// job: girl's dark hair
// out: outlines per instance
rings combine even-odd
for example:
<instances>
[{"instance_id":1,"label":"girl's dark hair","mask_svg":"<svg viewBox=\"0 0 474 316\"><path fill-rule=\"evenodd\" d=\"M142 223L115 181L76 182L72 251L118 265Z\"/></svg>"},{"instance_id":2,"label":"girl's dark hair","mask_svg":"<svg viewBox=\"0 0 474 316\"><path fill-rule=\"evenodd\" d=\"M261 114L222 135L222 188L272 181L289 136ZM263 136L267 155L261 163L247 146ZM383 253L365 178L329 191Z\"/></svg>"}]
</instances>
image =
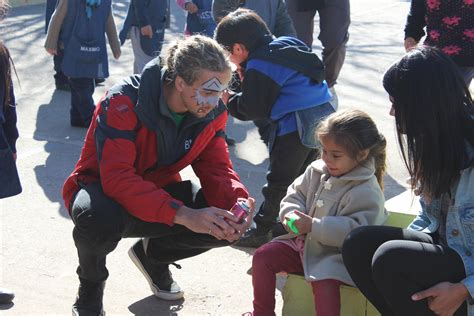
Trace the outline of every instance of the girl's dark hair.
<instances>
[{"instance_id":1,"label":"girl's dark hair","mask_svg":"<svg viewBox=\"0 0 474 316\"><path fill-rule=\"evenodd\" d=\"M271 33L264 21L254 11L240 8L230 13L221 20L217 26L214 35L214 39L228 51L232 52L233 47L236 43L244 45L247 50L252 51L259 46L263 40L271 35Z\"/></svg>"},{"instance_id":2,"label":"girl's dark hair","mask_svg":"<svg viewBox=\"0 0 474 316\"><path fill-rule=\"evenodd\" d=\"M2 86L0 89L4 91L4 99L0 101L2 103L3 109L10 105L10 96L12 81L11 76L12 62L9 51L2 41L0 44L0 83Z\"/></svg>"},{"instance_id":3,"label":"girl's dark hair","mask_svg":"<svg viewBox=\"0 0 474 316\"><path fill-rule=\"evenodd\" d=\"M368 159L373 157L375 161L375 175L382 190L383 190L383 176L386 170L386 141L384 136L380 134L375 123L366 112L358 110L343 110L332 114L320 123L317 129L316 135L319 139L322 137L329 136L338 144L347 150L350 157L354 159L358 159L358 155L364 150L369 150L369 154L365 160L358 163L362 163Z\"/></svg>"},{"instance_id":4,"label":"girl's dark hair","mask_svg":"<svg viewBox=\"0 0 474 316\"><path fill-rule=\"evenodd\" d=\"M474 112L471 95L457 67L452 60L441 51L435 48L423 47L411 51L390 67L384 75L383 84L385 89L393 99L392 105L394 109L398 141L405 164L412 179L412 187L418 186L426 194L435 198L448 191L457 179L461 170L466 167L466 140L474 147L474 122L471 116Z\"/></svg>"}]
</instances>

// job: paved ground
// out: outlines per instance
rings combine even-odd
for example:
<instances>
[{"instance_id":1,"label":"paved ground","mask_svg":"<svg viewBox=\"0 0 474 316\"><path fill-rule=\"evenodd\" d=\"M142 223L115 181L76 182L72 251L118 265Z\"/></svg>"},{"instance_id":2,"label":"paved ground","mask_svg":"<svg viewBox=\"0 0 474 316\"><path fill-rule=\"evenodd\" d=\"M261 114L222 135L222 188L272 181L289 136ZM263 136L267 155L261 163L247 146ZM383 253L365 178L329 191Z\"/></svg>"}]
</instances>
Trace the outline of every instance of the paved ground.
<instances>
[{"instance_id":1,"label":"paved ground","mask_svg":"<svg viewBox=\"0 0 474 316\"><path fill-rule=\"evenodd\" d=\"M77 257L71 236L72 224L62 203L60 192L62 184L77 160L85 133L84 129L70 128L69 123L69 93L55 91L52 76L52 60L42 48L44 37L44 4L13 8L0 29L0 36L10 48L20 80L15 82L18 101L19 127L21 135L18 145L18 164L25 192L19 196L0 201L0 285L14 289L17 297L13 306L0 306L0 313L15 315L69 315L77 286L75 271ZM251 277L245 273L251 265L251 255L242 249L228 248L214 250L197 257L182 261L183 270L172 270L175 277L186 291L185 300L171 303L157 300L151 294L144 279L128 258L125 252L135 240L124 240L108 258L110 277L106 286L105 306L109 315L127 314L148 315L238 315L251 309L252 296ZM407 1L385 0L357 0L352 3L352 25L347 57L337 88L341 108L354 107L364 110L371 114L388 140L388 174L386 178L386 197L390 198L404 191L403 185L406 174L396 146L393 121L388 115L389 103L381 85L381 75L390 63L403 54L402 31L408 5ZM261 202L260 188L265 182L265 173L268 162L265 146L258 140L257 132L252 124L231 119L229 130L239 143L230 150L235 167L254 196ZM110 61L111 75L104 86L96 90L95 99L99 98L109 86L132 71L132 48L127 42L120 61ZM166 37L167 42L181 35L184 15L172 2L172 26ZM116 0L113 4L119 26L126 11L126 0ZM277 311L281 311L281 297L277 290Z\"/></svg>"}]
</instances>

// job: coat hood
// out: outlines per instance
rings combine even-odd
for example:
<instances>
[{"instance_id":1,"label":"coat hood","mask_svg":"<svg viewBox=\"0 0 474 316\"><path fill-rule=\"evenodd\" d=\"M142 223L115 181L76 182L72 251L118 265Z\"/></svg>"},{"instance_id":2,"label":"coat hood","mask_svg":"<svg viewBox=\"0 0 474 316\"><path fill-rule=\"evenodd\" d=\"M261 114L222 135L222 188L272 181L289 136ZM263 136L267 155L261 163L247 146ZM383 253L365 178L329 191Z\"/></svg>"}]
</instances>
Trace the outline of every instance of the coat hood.
<instances>
[{"instance_id":1,"label":"coat hood","mask_svg":"<svg viewBox=\"0 0 474 316\"><path fill-rule=\"evenodd\" d=\"M249 59L256 58L276 63L295 70L309 77L317 83L322 83L325 78L325 68L323 63L313 51L305 44L297 38L283 36L272 40L269 36L264 40L265 45L261 45L249 54Z\"/></svg>"}]
</instances>

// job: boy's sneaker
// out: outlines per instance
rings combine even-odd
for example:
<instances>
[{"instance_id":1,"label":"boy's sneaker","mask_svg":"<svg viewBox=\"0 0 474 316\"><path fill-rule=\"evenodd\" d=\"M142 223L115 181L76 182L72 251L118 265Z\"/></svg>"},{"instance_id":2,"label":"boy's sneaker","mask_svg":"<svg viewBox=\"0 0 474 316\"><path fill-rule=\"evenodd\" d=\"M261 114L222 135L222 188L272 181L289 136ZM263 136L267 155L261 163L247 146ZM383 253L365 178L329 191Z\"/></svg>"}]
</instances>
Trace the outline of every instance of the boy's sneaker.
<instances>
[{"instance_id":1,"label":"boy's sneaker","mask_svg":"<svg viewBox=\"0 0 474 316\"><path fill-rule=\"evenodd\" d=\"M244 234L235 244L235 246L242 247L257 248L264 244L269 242L272 238L272 233L271 229L269 230L265 230L258 228L249 228Z\"/></svg>"},{"instance_id":2,"label":"boy's sneaker","mask_svg":"<svg viewBox=\"0 0 474 316\"><path fill-rule=\"evenodd\" d=\"M184 292L173 279L168 264L153 264L150 259L146 256L147 239L142 239L133 245L128 252L130 258L147 280L154 295L160 299L169 300L176 300L180 299L184 296Z\"/></svg>"},{"instance_id":3,"label":"boy's sneaker","mask_svg":"<svg viewBox=\"0 0 474 316\"><path fill-rule=\"evenodd\" d=\"M93 282L82 279L80 279L80 283L76 300L72 308L72 316L104 316L105 312L103 309L103 293L105 285L105 282Z\"/></svg>"}]
</instances>

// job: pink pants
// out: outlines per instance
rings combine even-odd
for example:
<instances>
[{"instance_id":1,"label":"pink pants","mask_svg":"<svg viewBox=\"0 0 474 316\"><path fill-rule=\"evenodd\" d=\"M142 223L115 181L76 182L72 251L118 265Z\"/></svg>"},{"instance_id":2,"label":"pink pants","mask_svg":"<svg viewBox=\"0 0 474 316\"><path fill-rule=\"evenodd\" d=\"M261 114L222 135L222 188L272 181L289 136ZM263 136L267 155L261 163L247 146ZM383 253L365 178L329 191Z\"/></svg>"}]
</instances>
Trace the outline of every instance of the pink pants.
<instances>
[{"instance_id":1,"label":"pink pants","mask_svg":"<svg viewBox=\"0 0 474 316\"><path fill-rule=\"evenodd\" d=\"M254 292L254 299L253 304L254 312L253 316L260 316L275 315L275 297L276 273L285 272L295 274L303 274L303 268L299 253L284 243L274 242L270 242L258 248L253 257L252 272L252 280ZM339 286L345 283L340 281L331 279L310 282L312 287L314 296L314 300L317 316L340 316L340 303Z\"/></svg>"}]
</instances>

